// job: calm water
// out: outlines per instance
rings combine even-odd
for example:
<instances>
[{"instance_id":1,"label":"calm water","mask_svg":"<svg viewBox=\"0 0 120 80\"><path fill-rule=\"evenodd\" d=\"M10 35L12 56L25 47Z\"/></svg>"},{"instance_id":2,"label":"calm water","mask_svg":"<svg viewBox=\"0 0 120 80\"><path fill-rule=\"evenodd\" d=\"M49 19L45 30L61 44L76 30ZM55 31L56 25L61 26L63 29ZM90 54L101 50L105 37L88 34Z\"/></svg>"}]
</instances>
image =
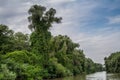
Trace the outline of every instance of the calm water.
<instances>
[{"instance_id":1,"label":"calm water","mask_svg":"<svg viewBox=\"0 0 120 80\"><path fill-rule=\"evenodd\" d=\"M87 76L83 75L79 75L74 77L69 77L57 79L53 79L56 80L120 80L120 74L106 74L105 70L104 72L98 72L93 74L85 75Z\"/></svg>"}]
</instances>

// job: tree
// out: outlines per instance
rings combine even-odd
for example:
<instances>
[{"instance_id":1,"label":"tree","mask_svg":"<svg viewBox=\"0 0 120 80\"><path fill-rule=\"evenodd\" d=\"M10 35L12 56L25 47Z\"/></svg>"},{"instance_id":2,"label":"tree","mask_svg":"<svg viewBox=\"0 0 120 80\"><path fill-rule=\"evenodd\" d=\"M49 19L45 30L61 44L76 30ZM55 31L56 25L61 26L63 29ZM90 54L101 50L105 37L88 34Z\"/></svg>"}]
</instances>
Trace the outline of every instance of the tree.
<instances>
[{"instance_id":1,"label":"tree","mask_svg":"<svg viewBox=\"0 0 120 80\"><path fill-rule=\"evenodd\" d=\"M109 57L105 57L105 61L106 71L109 73L120 73L120 52L114 52L116 53L112 53Z\"/></svg>"},{"instance_id":2,"label":"tree","mask_svg":"<svg viewBox=\"0 0 120 80\"><path fill-rule=\"evenodd\" d=\"M55 9L51 8L47 11L46 12L46 8L42 6L38 5L34 5L28 10L30 11L28 11L31 16L28 17L28 19L30 23L29 28L32 30L36 32L40 32L41 33L40 31L47 31L51 28L49 27L52 27L52 24L55 23L60 23L62 18L60 17L61 18L55 17L56 11Z\"/></svg>"},{"instance_id":3,"label":"tree","mask_svg":"<svg viewBox=\"0 0 120 80\"><path fill-rule=\"evenodd\" d=\"M46 12L46 8L42 6L38 5L34 5L29 9L28 13L31 15L28 17L28 19L30 23L29 28L32 32L31 36L30 37L31 46L32 50L33 53L41 55L43 58L42 62L43 61L44 68L45 67L49 57L48 58L49 54L48 53L50 52L50 48L49 44L51 37L51 33L49 31L50 27L52 27L52 24L55 23L60 23L62 18L55 17L56 11L55 9L51 8L47 11Z\"/></svg>"},{"instance_id":4,"label":"tree","mask_svg":"<svg viewBox=\"0 0 120 80\"><path fill-rule=\"evenodd\" d=\"M29 40L29 35L27 34L23 34L22 32L18 32L14 34L13 42L14 44L14 50L28 50L29 51L30 50L30 46L28 45L30 45Z\"/></svg>"},{"instance_id":5,"label":"tree","mask_svg":"<svg viewBox=\"0 0 120 80\"><path fill-rule=\"evenodd\" d=\"M11 41L13 36L13 32L14 34L13 30L11 30L7 27L9 26L3 25L1 23L0 28L0 53L5 54L8 52L13 51L9 48L13 46Z\"/></svg>"},{"instance_id":6,"label":"tree","mask_svg":"<svg viewBox=\"0 0 120 80\"><path fill-rule=\"evenodd\" d=\"M58 63L62 64L63 66L70 70L70 72L74 74L75 75L81 73L85 71L84 66L85 61L85 57L82 50L77 49L79 46L79 44L72 42L72 41L69 37L65 35L65 36L60 35L55 37L51 40L52 47L51 50L53 51L51 55L51 56L55 56L58 60Z\"/></svg>"},{"instance_id":7,"label":"tree","mask_svg":"<svg viewBox=\"0 0 120 80\"><path fill-rule=\"evenodd\" d=\"M92 73L97 72L95 70L95 66L93 61L89 58L86 58L85 64L86 72L87 73Z\"/></svg>"}]
</instances>

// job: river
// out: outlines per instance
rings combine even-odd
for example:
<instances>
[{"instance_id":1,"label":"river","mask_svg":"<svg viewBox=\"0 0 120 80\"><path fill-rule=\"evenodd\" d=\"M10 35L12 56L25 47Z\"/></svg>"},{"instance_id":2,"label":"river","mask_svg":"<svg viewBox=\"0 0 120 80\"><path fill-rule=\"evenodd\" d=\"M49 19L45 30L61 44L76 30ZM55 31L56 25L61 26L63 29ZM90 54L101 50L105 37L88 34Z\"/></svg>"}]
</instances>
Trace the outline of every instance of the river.
<instances>
[{"instance_id":1,"label":"river","mask_svg":"<svg viewBox=\"0 0 120 80\"><path fill-rule=\"evenodd\" d=\"M79 75L71 77L68 77L56 79L53 80L120 80L120 74L108 74L104 71L102 72L97 72L92 74L86 75Z\"/></svg>"}]
</instances>

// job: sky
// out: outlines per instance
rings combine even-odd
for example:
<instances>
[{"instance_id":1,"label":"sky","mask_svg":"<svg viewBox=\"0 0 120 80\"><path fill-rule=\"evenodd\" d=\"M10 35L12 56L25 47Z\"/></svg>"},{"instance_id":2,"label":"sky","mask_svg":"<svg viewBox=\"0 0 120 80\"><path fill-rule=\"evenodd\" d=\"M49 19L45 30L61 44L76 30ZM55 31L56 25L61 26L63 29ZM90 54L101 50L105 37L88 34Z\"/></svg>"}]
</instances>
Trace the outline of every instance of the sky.
<instances>
[{"instance_id":1,"label":"sky","mask_svg":"<svg viewBox=\"0 0 120 80\"><path fill-rule=\"evenodd\" d=\"M68 35L75 43L79 43L80 45L80 49L84 50L85 55L90 58L95 62L104 64L104 57L106 57L110 55L111 53L115 52L120 51L120 6L120 0L0 0L0 24L4 24L9 26L9 28L14 30L16 32L20 31L26 33L30 33L30 31L28 28L29 23L28 22L27 17L29 16L28 11L28 10L32 5L37 4L47 7L48 9L52 7L53 8L57 10L57 12L56 16L64 18L63 19L61 24L53 24L53 26L50 30L53 36L54 35L55 36L60 34L64 35Z\"/></svg>"}]
</instances>

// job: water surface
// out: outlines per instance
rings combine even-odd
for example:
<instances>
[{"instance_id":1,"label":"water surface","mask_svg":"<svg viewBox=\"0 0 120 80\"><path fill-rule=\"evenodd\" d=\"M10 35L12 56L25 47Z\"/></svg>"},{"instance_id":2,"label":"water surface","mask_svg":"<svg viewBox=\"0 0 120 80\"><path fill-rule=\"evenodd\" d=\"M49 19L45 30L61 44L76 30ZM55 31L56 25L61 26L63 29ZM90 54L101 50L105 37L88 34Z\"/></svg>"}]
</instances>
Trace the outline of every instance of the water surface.
<instances>
[{"instance_id":1,"label":"water surface","mask_svg":"<svg viewBox=\"0 0 120 80\"><path fill-rule=\"evenodd\" d=\"M71 77L68 77L55 79L53 80L120 80L120 74L108 74L104 71L102 72L97 72L92 74L86 75L79 75Z\"/></svg>"}]
</instances>

